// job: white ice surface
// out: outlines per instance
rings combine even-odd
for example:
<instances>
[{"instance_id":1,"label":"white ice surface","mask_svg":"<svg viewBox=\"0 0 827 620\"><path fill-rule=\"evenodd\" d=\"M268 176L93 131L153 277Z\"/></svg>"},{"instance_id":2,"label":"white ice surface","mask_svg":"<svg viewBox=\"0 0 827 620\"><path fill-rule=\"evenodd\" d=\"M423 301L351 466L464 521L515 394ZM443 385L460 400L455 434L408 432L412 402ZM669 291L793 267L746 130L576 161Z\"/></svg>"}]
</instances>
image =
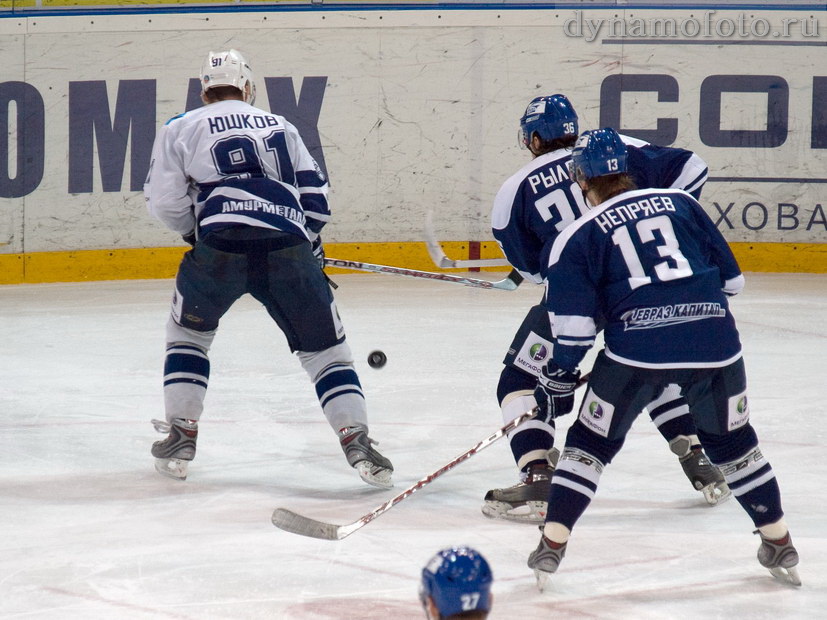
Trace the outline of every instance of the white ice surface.
<instances>
[{"instance_id":1,"label":"white ice surface","mask_svg":"<svg viewBox=\"0 0 827 620\"><path fill-rule=\"evenodd\" d=\"M171 280L0 286L0 618L169 618L400 619L423 617L417 596L420 569L438 548L467 543L484 552L494 569L495 619L827 618L827 443L825 403L827 276L747 273L747 289L732 301L745 347L753 423L779 479L788 521L801 557L802 588L780 586L755 560L758 538L735 500L710 508L690 485L648 418L638 418L623 450L605 472L596 498L575 529L565 561L541 594L525 561L539 540L536 527L486 519L479 510L486 490L516 483L516 471L505 439L458 466L346 539L332 543L278 531L269 521L274 508L282 506L321 520L349 524L468 449L502 425L494 394L502 358L526 309L540 298L541 289L527 284L511 293L384 275L336 275L338 303L368 401L371 432L396 468L394 490L368 488L349 467L319 408L309 380L260 305L246 296L224 318L212 351L212 377L195 460L185 483L156 475L148 449L157 438L149 419L163 416L161 376ZM364 360L372 349L384 349L390 361L382 371L369 368ZM562 418L558 446L571 419Z\"/></svg>"}]
</instances>

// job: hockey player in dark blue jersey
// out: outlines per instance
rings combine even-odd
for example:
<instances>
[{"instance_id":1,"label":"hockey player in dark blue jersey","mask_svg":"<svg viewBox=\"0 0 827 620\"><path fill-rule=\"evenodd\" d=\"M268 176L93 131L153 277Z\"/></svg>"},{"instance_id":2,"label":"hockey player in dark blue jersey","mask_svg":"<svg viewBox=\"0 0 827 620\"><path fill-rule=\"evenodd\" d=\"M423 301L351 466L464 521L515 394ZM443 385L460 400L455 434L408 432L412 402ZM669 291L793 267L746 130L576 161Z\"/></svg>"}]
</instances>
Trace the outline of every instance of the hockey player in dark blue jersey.
<instances>
[{"instance_id":1,"label":"hockey player in dark blue jersey","mask_svg":"<svg viewBox=\"0 0 827 620\"><path fill-rule=\"evenodd\" d=\"M598 354L576 422L568 429L565 445L552 479L548 510L541 541L527 562L541 581L556 570L565 553L570 532L593 498L603 471L622 447L626 434L643 406L670 384L678 384L689 405L704 450L723 473L734 497L752 520L761 539L757 560L779 580L799 586L798 556L785 523L778 484L770 464L762 454L749 415L745 370L739 335L726 298L741 291L745 280L726 241L697 201L684 191L637 189L628 171L627 147L612 128L583 133L571 155L571 172L593 209L562 232L551 248L546 273L546 305L556 343L550 359L543 369L535 398L547 404L553 417L572 411L579 365L604 322L604 347Z\"/></svg>"},{"instance_id":2,"label":"hockey player in dark blue jersey","mask_svg":"<svg viewBox=\"0 0 827 620\"><path fill-rule=\"evenodd\" d=\"M466 546L446 548L440 551L429 561L422 571L419 594L427 620L485 620L489 615L493 601L491 590L493 579L491 568L485 558L476 550Z\"/></svg>"},{"instance_id":3,"label":"hockey player in dark blue jersey","mask_svg":"<svg viewBox=\"0 0 827 620\"><path fill-rule=\"evenodd\" d=\"M566 165L578 133L578 117L572 105L564 95L536 97L529 105L520 121L520 142L534 157L506 181L496 196L492 213L492 232L507 259L529 281L542 284L549 250L556 237L573 221L589 211L579 187L569 179ZM557 453L553 448L555 430L554 421L544 416L521 425L509 435L510 446L522 480L515 486L487 491L482 510L488 517L535 523L543 523L553 461ZM530 309L505 356L497 392L505 424L536 405L533 394L540 368L551 353L554 346L546 311L541 302ZM702 453L686 403L676 386L672 386L647 405L648 413L677 456L693 487L702 491L710 505L729 495L723 478ZM707 166L700 157L688 150L655 146L636 139L623 136L629 147L630 170L641 187L678 187L699 196L707 176Z\"/></svg>"}]
</instances>

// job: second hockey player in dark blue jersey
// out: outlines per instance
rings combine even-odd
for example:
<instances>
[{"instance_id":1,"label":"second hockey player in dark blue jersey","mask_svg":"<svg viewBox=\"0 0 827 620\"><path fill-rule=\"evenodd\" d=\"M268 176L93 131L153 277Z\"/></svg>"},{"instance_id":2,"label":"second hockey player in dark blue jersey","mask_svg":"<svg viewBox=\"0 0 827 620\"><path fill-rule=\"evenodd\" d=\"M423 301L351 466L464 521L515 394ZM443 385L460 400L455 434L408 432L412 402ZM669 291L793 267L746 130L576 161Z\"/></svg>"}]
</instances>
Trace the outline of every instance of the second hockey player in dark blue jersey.
<instances>
[{"instance_id":1,"label":"second hockey player in dark blue jersey","mask_svg":"<svg viewBox=\"0 0 827 620\"><path fill-rule=\"evenodd\" d=\"M521 142L534 157L506 181L496 196L492 213L492 231L508 260L528 280L540 284L544 279L548 253L556 237L569 225L589 210L580 188L568 178L567 164L578 133L578 116L566 96L557 94L533 99L520 121ZM482 512L490 517L539 523L543 521L554 456L554 421L541 417L523 424L509 435L510 446L523 480L515 486L487 491ZM497 392L505 424L536 405L533 394L540 368L554 348L546 311L540 303L531 308L519 328L505 357ZM709 503L715 504L728 494L723 478L702 453L687 406L675 385L647 405L648 413L680 462L694 488L701 490ZM699 196L707 176L707 166L699 156L688 150L655 146L624 135L630 153L631 169L641 187L678 187Z\"/></svg>"},{"instance_id":2,"label":"second hockey player in dark blue jersey","mask_svg":"<svg viewBox=\"0 0 827 620\"><path fill-rule=\"evenodd\" d=\"M745 371L739 335L726 298L742 290L744 279L729 246L698 202L682 190L638 190L627 170L627 148L615 130L606 129L583 133L571 154L572 175L594 209L560 233L549 253L546 304L556 345L542 373L535 398L548 401L552 417L571 412L579 364L594 343L600 324L605 324L605 347L597 356L577 420L570 426L559 462L553 476L542 540L527 562L540 579L556 571L564 555L571 531L593 498L603 471L616 455L641 408L668 385L677 384L688 403L704 450L723 473L732 493L753 522L761 539L757 558L777 579L800 586L796 567L799 560L784 519L779 488L773 470L761 452L749 415Z\"/></svg>"}]
</instances>

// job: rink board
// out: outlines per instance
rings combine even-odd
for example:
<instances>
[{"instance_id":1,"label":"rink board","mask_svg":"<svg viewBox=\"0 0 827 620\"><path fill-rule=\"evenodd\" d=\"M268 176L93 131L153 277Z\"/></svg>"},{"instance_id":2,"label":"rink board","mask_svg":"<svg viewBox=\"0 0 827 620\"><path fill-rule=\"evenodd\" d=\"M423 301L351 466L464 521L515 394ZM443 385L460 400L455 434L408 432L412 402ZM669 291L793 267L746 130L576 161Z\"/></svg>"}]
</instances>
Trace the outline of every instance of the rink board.
<instances>
[{"instance_id":1,"label":"rink board","mask_svg":"<svg viewBox=\"0 0 827 620\"><path fill-rule=\"evenodd\" d=\"M237 47L248 54L258 78L258 106L283 114L297 125L330 178L333 219L324 234L326 244L376 243L384 262L401 264L393 249L421 243L425 214L432 209L439 238L453 243L491 242L489 215L494 195L503 181L528 159L515 143L518 120L528 100L537 95L565 91L578 109L583 129L611 125L630 135L693 149L708 161L711 173L701 202L738 254L745 270L825 272L822 248L827 222L820 196L827 180L827 123L822 112L827 99L823 13L808 11L571 10L559 9L448 10L441 8L406 10L209 11L159 15L153 13L8 17L0 19L0 47L6 69L0 87L0 129L9 139L0 143L0 264L3 281L105 278L114 269L149 278L168 262L162 249L177 245L180 240L147 215L141 192L155 130L169 117L197 106L197 69L209 48ZM673 37L655 28L664 15L678 25ZM76 269L81 252L98 252L88 268Z\"/></svg>"}]
</instances>

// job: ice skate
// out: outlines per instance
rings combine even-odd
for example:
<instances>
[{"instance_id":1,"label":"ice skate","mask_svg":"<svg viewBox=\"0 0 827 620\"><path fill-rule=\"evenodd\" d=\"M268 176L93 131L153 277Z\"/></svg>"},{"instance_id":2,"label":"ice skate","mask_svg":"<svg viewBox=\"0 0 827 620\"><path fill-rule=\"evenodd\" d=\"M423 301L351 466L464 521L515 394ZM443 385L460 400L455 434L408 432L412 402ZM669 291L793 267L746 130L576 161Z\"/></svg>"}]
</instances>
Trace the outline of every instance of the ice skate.
<instances>
[{"instance_id":1,"label":"ice skate","mask_svg":"<svg viewBox=\"0 0 827 620\"><path fill-rule=\"evenodd\" d=\"M525 523L540 524L544 522L547 510L547 504L551 483L551 478L559 456L559 450L552 448L547 455L548 463L532 465L527 473L525 481L511 487L489 490L484 497L485 503L482 508L482 513L487 517Z\"/></svg>"},{"instance_id":2,"label":"ice skate","mask_svg":"<svg viewBox=\"0 0 827 620\"><path fill-rule=\"evenodd\" d=\"M373 448L372 444L379 443L369 438L367 427L360 425L340 429L339 434L341 445L349 464L357 470L361 478L368 484L381 488L389 488L393 487L392 478L393 467L390 461Z\"/></svg>"},{"instance_id":3,"label":"ice skate","mask_svg":"<svg viewBox=\"0 0 827 620\"><path fill-rule=\"evenodd\" d=\"M762 543L758 550L757 557L760 564L769 570L773 577L784 583L800 587L801 581L796 567L799 562L799 555L792 543L789 533L783 538L776 540L770 540L757 529L754 533L759 534Z\"/></svg>"},{"instance_id":4,"label":"ice skate","mask_svg":"<svg viewBox=\"0 0 827 620\"><path fill-rule=\"evenodd\" d=\"M678 458L687 477L695 489L702 492L708 504L715 505L729 497L731 492L720 471L708 459L701 449L695 449Z\"/></svg>"},{"instance_id":5,"label":"ice skate","mask_svg":"<svg viewBox=\"0 0 827 620\"><path fill-rule=\"evenodd\" d=\"M151 420L157 432L169 432L168 437L153 444L151 452L155 459L155 470L164 475L176 479L185 480L187 476L188 464L195 457L197 434L198 434L197 421L177 418L171 423L159 420Z\"/></svg>"},{"instance_id":6,"label":"ice skate","mask_svg":"<svg viewBox=\"0 0 827 620\"><path fill-rule=\"evenodd\" d=\"M549 575L556 572L560 563L565 555L567 543L555 543L550 540L544 535L542 535L539 545L530 555L528 559L528 567L533 569L536 577L538 588L542 593Z\"/></svg>"}]
</instances>

